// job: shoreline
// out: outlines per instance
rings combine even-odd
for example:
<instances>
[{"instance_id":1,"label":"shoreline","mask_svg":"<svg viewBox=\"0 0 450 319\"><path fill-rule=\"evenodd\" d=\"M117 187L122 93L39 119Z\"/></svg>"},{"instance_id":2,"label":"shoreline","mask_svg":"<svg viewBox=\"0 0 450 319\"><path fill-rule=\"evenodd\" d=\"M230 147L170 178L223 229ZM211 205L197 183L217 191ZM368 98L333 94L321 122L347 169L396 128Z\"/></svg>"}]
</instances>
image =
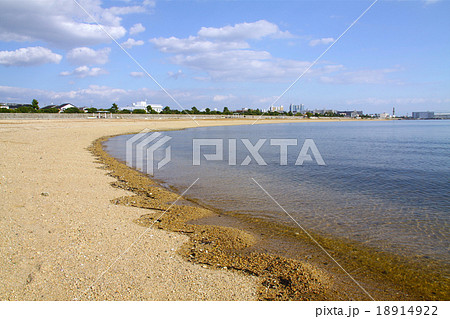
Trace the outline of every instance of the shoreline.
<instances>
[{"instance_id":1,"label":"shoreline","mask_svg":"<svg viewBox=\"0 0 450 319\"><path fill-rule=\"evenodd\" d=\"M150 125L159 130L195 127L194 122L187 120L153 121L103 120L94 122L89 120L31 121L14 120L0 122L0 145L5 155L5 162L1 164L0 189L5 200L0 207L0 238L8 244L2 248L3 261L0 268L0 300L70 300L79 297L84 300L244 300L264 299L256 290L264 287L267 299L313 299L327 300L352 299L346 292L332 291L333 283L340 280L339 276L330 279L330 274L313 265L288 261L289 265L302 272L284 274L301 280L301 284L287 291L292 295L279 295L271 279L282 285L289 282L269 274L256 276L261 269L250 271L230 271L228 266L214 267L186 262L175 250L182 251L189 240L189 229L183 234L153 229L121 260L100 280L96 281L97 275L107 268L120 252L125 250L144 229L136 223L147 224L161 210L137 208L138 196L127 188L126 179L117 179L106 175L87 148L96 140L104 136L121 135L142 130ZM213 226L205 226L207 232L228 238L221 250L238 249L251 250L254 239L242 230L222 231L212 230ZM215 120L201 121L202 126L252 124L249 120ZM227 259L235 268L240 269L246 258ZM258 256L267 265L285 264L280 260ZM199 236L196 240L197 249L204 249L209 243ZM197 261L210 261L204 252L193 258ZM259 123L287 123L291 120L263 120ZM172 192L164 191L165 200L179 197ZM199 226L184 226L172 220L168 225L196 228ZM137 179L147 188L149 178ZM196 216L210 215L206 210L200 210ZM183 207L178 213L183 214L183 208L189 213L192 207ZM156 228L164 228L166 221L162 220ZM126 174L135 170L124 167ZM225 256L225 252L219 251L218 256ZM160 207L167 207L166 202L162 202ZM122 205L111 203L118 200ZM154 194L160 192L157 186Z\"/></svg>"},{"instance_id":2,"label":"shoreline","mask_svg":"<svg viewBox=\"0 0 450 319\"><path fill-rule=\"evenodd\" d=\"M103 148L102 142L111 137L102 137L94 142L91 150L105 166L106 170L119 181L112 186L132 191L135 195L114 200L114 204L157 210L163 212L159 217L152 214L145 214L133 222L144 227L154 227L190 236L190 240L178 251L186 261L200 264L204 267L228 270L233 270L258 277L260 283L258 289L258 300L328 300L324 294L330 280L326 274L306 263L286 258L253 252L243 253L251 249L256 244L256 239L248 232L226 226L195 224L196 221L216 215L213 211L204 207L176 204L172 206L171 202L180 198L178 194L163 187L144 174L127 166L111 156ZM144 186L148 180L152 182L151 186ZM183 200L190 200L181 196Z\"/></svg>"},{"instance_id":3,"label":"shoreline","mask_svg":"<svg viewBox=\"0 0 450 319\"><path fill-rule=\"evenodd\" d=\"M432 267L433 261L428 261L428 273L423 272L424 260L420 261L406 258L387 252L378 251L374 248L367 247L358 243L314 232L314 238L334 256L338 256L348 268L361 270L370 273L362 275L360 270L358 280L365 281L370 288L377 291L384 290L376 299L391 300L444 300L449 299L446 287L448 282L438 270L440 265L437 261ZM337 267L323 266L332 264L331 259L320 255L319 249L307 241L312 241L298 228L285 225L277 224L256 218L219 210L192 199L187 195L182 198L197 205L201 210L205 209L211 211L207 216L192 214L186 220L186 224L216 227L229 227L246 232L254 236L256 241L240 250L245 252L260 253L269 252L269 256L274 254L278 257L303 263L304 261L298 258L298 253L295 249L288 253L276 247L267 248L256 244L268 239L263 239L257 234L269 229L272 236L285 241L294 240L291 244L298 245L299 239L302 245L309 246L306 251L315 255L319 262L305 262L308 267L313 265L313 272L320 273L323 278L331 276L324 280L326 288L315 294L311 300L333 300L333 298L341 298L345 295L362 300L367 297L362 291L358 293L330 291L330 277L339 277L345 284L336 285L341 289L345 286L354 284L342 275L336 273L340 271ZM278 283L276 298L266 296L260 292L260 297L264 300L292 300L299 296L293 295L291 289ZM107 153L102 146L101 150L97 149L93 152L102 158L102 162L107 162L115 177L114 168L117 164L126 165ZM184 253L187 260L210 265L217 261L214 257L208 256L198 259ZM260 262L258 255L252 255L255 261L246 260L247 266L241 266L241 271L253 273L252 269ZM156 183L166 191L180 194L180 191L161 181L148 176L144 176ZM172 231L182 231L178 223L174 230L171 221L165 223L161 221L162 228ZM152 220L148 221L144 215L138 222L144 226L150 225ZM137 207L152 208L148 203L140 203ZM272 270L271 277L282 278L280 274ZM191 245L190 251L195 251L195 245ZM285 282L293 282L292 278L288 278ZM143 174L132 168L128 168L138 173ZM110 137L100 140L105 142ZM373 262L374 258L380 262ZM355 285L354 289L361 289ZM392 290L387 294L387 289ZM260 272L257 276L263 276ZM241 223L247 224L242 227Z\"/></svg>"}]
</instances>

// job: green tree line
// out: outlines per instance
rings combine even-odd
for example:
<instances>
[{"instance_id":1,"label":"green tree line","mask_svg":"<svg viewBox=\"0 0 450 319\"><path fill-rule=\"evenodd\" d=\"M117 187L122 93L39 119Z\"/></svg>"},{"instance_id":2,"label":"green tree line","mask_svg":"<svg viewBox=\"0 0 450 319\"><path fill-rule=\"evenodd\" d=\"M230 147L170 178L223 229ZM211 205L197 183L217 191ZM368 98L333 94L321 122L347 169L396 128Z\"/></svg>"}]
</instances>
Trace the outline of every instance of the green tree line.
<instances>
[{"instance_id":1,"label":"green tree line","mask_svg":"<svg viewBox=\"0 0 450 319\"><path fill-rule=\"evenodd\" d=\"M247 115L257 115L277 116L281 115L288 116L305 116L309 118L312 117L340 117L344 116L331 112L323 114L307 112L303 114L299 113L294 114L291 112L284 113L268 111L264 112L259 109L247 109L240 111L230 111L228 107L224 107L222 111L214 110L206 108L201 112L197 107L193 106L191 109L182 110L172 109L168 106L165 106L159 114L191 114L196 115L196 114L217 115L230 115L234 114ZM58 113L59 109L55 108L41 109L39 107L39 102L35 99L33 99L31 104L24 105L18 108L10 109L0 107L0 113ZM116 114L158 114L152 107L151 105L148 105L146 109L133 109L135 110L124 109L120 110L117 104L113 103L109 109L92 107L85 110L89 113L94 113L99 111L108 112ZM83 113L86 111L75 107L64 109L63 113ZM362 117L368 117L363 115Z\"/></svg>"}]
</instances>

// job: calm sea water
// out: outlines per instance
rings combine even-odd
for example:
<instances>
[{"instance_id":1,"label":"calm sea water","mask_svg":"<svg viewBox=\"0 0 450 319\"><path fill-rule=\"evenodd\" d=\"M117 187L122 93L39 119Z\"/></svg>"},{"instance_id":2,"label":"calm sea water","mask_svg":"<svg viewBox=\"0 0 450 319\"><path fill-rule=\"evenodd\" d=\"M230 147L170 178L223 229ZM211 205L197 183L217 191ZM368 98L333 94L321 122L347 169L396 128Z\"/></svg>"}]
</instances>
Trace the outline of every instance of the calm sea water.
<instances>
[{"instance_id":1,"label":"calm sea water","mask_svg":"<svg viewBox=\"0 0 450 319\"><path fill-rule=\"evenodd\" d=\"M173 138L170 141L172 161L158 171L155 167L154 177L178 189L180 193L186 189L199 177L198 181L189 191L188 196L206 204L227 211L248 214L274 222L294 225L287 215L255 182L259 183L275 200L305 228L343 238L347 238L383 250L406 256L424 256L449 263L450 163L450 121L382 121L378 122L361 122L299 123L197 128L162 133ZM214 139L224 139L224 160L207 161L202 155L201 165L193 166L193 139ZM300 166L294 165L305 139L313 139L327 166L320 166L314 161L306 161ZM260 167L253 158L248 165L240 165L249 154L241 139L248 139L254 146L259 139L267 139L258 152L267 164ZM106 142L107 151L118 159L125 160L125 142L131 136L117 136ZM288 146L287 166L280 165L280 147L270 145L270 139L289 139L298 139L298 146ZM230 167L228 159L228 139L236 139L236 165ZM201 147L202 154L210 154L215 152L214 146ZM164 153L156 153L155 159L160 161Z\"/></svg>"}]
</instances>

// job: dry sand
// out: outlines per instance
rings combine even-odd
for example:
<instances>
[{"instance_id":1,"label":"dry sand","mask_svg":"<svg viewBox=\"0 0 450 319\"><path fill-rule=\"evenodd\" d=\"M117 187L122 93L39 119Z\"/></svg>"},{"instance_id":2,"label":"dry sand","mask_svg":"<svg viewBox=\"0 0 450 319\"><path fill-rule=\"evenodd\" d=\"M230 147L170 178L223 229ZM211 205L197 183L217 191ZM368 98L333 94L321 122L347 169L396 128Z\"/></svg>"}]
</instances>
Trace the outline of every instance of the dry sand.
<instances>
[{"instance_id":1,"label":"dry sand","mask_svg":"<svg viewBox=\"0 0 450 319\"><path fill-rule=\"evenodd\" d=\"M158 129L176 129L198 126L190 120L151 121L105 120L0 121L0 150L2 157L0 164L0 237L1 246L0 271L0 300L171 300L256 300L258 283L255 277L225 270L206 269L183 260L175 251L188 240L187 236L154 229L149 230L119 261L109 266L137 239L144 229L131 221L147 213L144 209L114 205L111 200L132 193L109 186L115 180L99 169L94 157L87 149L94 140L103 136L136 132L145 128ZM200 120L200 126L250 124L253 120Z\"/></svg>"}]
</instances>

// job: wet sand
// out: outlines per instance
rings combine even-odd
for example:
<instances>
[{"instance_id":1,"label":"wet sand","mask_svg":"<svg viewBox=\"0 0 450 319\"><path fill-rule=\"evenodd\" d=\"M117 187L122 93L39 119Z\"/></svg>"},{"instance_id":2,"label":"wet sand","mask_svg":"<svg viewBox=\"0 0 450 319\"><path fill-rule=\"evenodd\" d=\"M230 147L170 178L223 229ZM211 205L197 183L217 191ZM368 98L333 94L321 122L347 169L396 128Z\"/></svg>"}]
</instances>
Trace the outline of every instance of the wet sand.
<instances>
[{"instance_id":1,"label":"wet sand","mask_svg":"<svg viewBox=\"0 0 450 319\"><path fill-rule=\"evenodd\" d=\"M114 199L135 194L123 189L110 187L116 179L107 175L88 148L92 145L93 141L104 136L137 132L145 128L160 129L176 129L198 126L190 120L153 121L105 120L24 120L4 121L0 122L0 145L2 157L0 164L0 239L2 243L0 265L0 299L5 300L250 300L258 299L259 280L256 276L228 270L204 268L201 264L189 263L177 252L190 238L186 235L151 228L142 238L108 269L117 258L138 239L144 228L133 221L152 212L146 209L113 204ZM201 126L249 124L253 121L237 120L201 120Z\"/></svg>"}]
</instances>

